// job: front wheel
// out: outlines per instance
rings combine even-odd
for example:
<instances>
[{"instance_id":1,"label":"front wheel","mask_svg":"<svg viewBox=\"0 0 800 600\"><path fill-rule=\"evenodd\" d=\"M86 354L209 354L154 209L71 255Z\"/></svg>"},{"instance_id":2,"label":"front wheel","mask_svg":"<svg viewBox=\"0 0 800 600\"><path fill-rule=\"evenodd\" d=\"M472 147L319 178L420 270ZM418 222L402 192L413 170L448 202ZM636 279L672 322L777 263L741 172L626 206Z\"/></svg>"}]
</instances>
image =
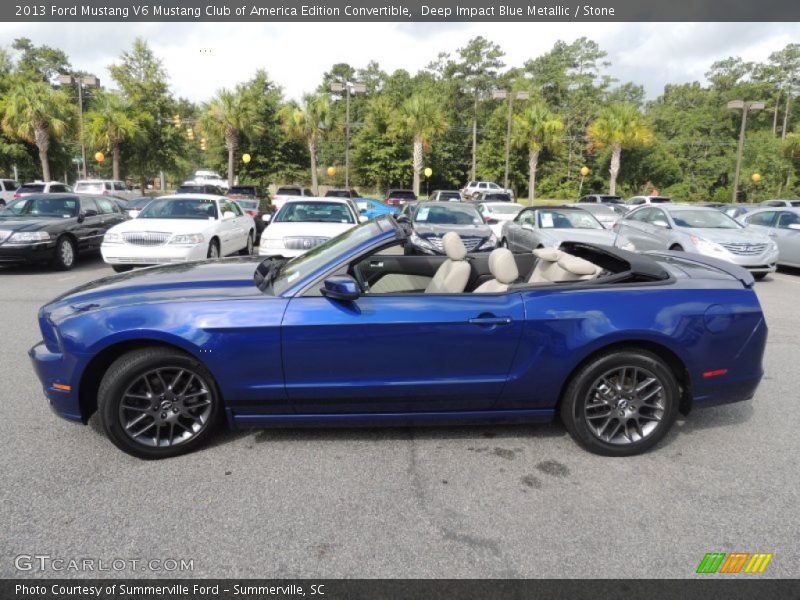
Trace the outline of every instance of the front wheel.
<instances>
[{"instance_id":1,"label":"front wheel","mask_svg":"<svg viewBox=\"0 0 800 600\"><path fill-rule=\"evenodd\" d=\"M73 268L77 252L76 246L73 240L66 236L62 236L56 243L55 255L53 259L53 265L56 269L64 271L69 270Z\"/></svg>"},{"instance_id":2,"label":"front wheel","mask_svg":"<svg viewBox=\"0 0 800 600\"><path fill-rule=\"evenodd\" d=\"M246 246L238 253L243 256L249 256L253 254L254 246L254 236L252 230L248 235Z\"/></svg>"},{"instance_id":3,"label":"front wheel","mask_svg":"<svg viewBox=\"0 0 800 600\"><path fill-rule=\"evenodd\" d=\"M146 348L127 353L116 360L105 373L98 392L98 413L103 430L112 442L123 451L137 457L147 459L167 458L191 451L202 445L213 432L213 426L218 420L221 402L211 374L199 361L180 352L164 348Z\"/></svg>"},{"instance_id":4,"label":"front wheel","mask_svg":"<svg viewBox=\"0 0 800 600\"><path fill-rule=\"evenodd\" d=\"M130 271L133 269L133 266L127 265L112 265L112 269L117 273L122 273Z\"/></svg>"},{"instance_id":5,"label":"front wheel","mask_svg":"<svg viewBox=\"0 0 800 600\"><path fill-rule=\"evenodd\" d=\"M220 248L218 240L212 240L209 244L207 254L207 258L212 259L216 259L220 257Z\"/></svg>"},{"instance_id":6,"label":"front wheel","mask_svg":"<svg viewBox=\"0 0 800 600\"><path fill-rule=\"evenodd\" d=\"M753 273L753 276L755 280L762 280L769 274L767 273Z\"/></svg>"},{"instance_id":7,"label":"front wheel","mask_svg":"<svg viewBox=\"0 0 800 600\"><path fill-rule=\"evenodd\" d=\"M659 442L667 433L677 417L680 393L677 380L670 368L657 356L644 350L628 349L610 352L596 357L580 369L573 377L565 392L561 407L561 419L572 437L592 453L608 456L630 456L643 453Z\"/></svg>"}]
</instances>

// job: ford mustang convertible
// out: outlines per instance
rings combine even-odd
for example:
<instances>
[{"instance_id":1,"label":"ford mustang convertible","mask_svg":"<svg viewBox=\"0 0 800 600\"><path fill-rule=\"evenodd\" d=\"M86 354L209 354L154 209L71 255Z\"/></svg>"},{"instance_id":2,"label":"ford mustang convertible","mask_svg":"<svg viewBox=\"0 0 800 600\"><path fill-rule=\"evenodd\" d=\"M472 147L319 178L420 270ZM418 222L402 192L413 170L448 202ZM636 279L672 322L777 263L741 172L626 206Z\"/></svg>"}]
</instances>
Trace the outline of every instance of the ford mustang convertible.
<instances>
[{"instance_id":1,"label":"ford mustang convertible","mask_svg":"<svg viewBox=\"0 0 800 600\"><path fill-rule=\"evenodd\" d=\"M110 440L123 451L142 458L170 457L200 447L223 420L232 428L343 425L397 425L532 422L560 418L571 435L589 451L610 456L628 456L647 451L665 436L680 412L686 415L691 408L751 399L760 381L767 329L749 272L729 263L691 253L663 252L641 255L610 247L574 242L517 255L505 248L470 256L456 232L442 236L445 255L403 255L411 231L389 214L356 227L294 259L246 257L161 266L109 277L78 287L42 307L38 316L43 340L29 352L52 409L64 418L86 423L94 412Z\"/></svg>"}]
</instances>

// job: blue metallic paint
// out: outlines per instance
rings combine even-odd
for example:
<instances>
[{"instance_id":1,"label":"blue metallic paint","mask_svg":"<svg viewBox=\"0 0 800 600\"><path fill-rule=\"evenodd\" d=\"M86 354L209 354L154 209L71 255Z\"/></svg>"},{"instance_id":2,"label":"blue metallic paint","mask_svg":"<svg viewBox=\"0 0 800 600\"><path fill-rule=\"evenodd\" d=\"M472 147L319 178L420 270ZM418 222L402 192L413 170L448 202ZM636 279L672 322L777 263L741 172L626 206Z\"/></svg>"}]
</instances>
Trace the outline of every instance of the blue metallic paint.
<instances>
[{"instance_id":1,"label":"blue metallic paint","mask_svg":"<svg viewBox=\"0 0 800 600\"><path fill-rule=\"evenodd\" d=\"M81 411L79 397L87 368L95 357L118 344L144 340L173 345L202 361L217 380L232 426L392 423L538 420L551 418L569 375L590 355L614 344L634 342L662 348L685 366L687 391L697 405L747 400L759 383L767 330L755 292L736 278L701 264L673 270L678 276L668 283L610 285L596 288L538 287L501 294L426 295L406 294L365 296L348 303L298 292L349 261L396 238L394 227L385 229L345 256L338 256L276 297L260 292L253 282L254 260L238 259L152 268L105 279L75 289L40 309L40 324L44 341L29 352L53 410L65 418L85 421L89 415ZM508 317L506 325L469 322L478 317ZM727 368L723 377L703 378L704 371ZM53 382L71 385L71 392L53 390Z\"/></svg>"}]
</instances>

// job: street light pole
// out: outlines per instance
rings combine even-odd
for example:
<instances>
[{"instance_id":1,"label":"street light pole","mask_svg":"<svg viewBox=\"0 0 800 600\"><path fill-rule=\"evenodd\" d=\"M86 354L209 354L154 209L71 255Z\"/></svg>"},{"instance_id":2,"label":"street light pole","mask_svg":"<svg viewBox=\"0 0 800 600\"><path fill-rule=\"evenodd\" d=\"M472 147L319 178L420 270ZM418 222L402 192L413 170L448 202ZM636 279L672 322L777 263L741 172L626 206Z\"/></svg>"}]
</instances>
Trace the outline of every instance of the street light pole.
<instances>
[{"instance_id":1,"label":"street light pole","mask_svg":"<svg viewBox=\"0 0 800 600\"><path fill-rule=\"evenodd\" d=\"M366 85L361 83L345 81L331 83L330 88L332 92L339 93L345 92L346 106L346 122L345 126L346 132L345 155L345 187L349 189L349 157L350 135L350 98L351 94L361 94L366 93Z\"/></svg>"},{"instance_id":2,"label":"street light pole","mask_svg":"<svg viewBox=\"0 0 800 600\"><path fill-rule=\"evenodd\" d=\"M529 98L529 92L525 91L512 92L507 90L494 90L491 95L495 99L508 99L508 106L507 127L505 153L504 188L508 189L509 181L510 153L511 132L512 128L513 104L513 99L526 100Z\"/></svg>"},{"instance_id":3,"label":"street light pole","mask_svg":"<svg viewBox=\"0 0 800 600\"><path fill-rule=\"evenodd\" d=\"M734 110L742 109L742 118L738 142L734 182L732 194L732 202L736 203L738 199L739 184L744 145L747 115L750 110L754 111L763 109L766 105L762 102L756 101L750 101L734 100L727 103L727 108Z\"/></svg>"},{"instance_id":4,"label":"street light pole","mask_svg":"<svg viewBox=\"0 0 800 600\"><path fill-rule=\"evenodd\" d=\"M79 115L79 136L80 138L82 169L78 171L81 172L84 179L88 178L87 169L86 153L84 133L83 96L83 87L99 87L99 79L93 74L77 76L69 74L67 75L59 75L58 80L59 85L72 85L77 83L78 91Z\"/></svg>"}]
</instances>

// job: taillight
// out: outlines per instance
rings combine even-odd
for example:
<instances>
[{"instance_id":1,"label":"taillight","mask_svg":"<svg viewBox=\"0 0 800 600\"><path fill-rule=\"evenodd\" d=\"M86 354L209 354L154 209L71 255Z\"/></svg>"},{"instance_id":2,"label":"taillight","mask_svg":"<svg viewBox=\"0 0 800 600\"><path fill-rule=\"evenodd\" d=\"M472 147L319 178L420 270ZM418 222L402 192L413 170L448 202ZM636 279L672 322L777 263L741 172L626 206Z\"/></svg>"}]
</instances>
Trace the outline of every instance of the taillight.
<instances>
[{"instance_id":1,"label":"taillight","mask_svg":"<svg viewBox=\"0 0 800 600\"><path fill-rule=\"evenodd\" d=\"M492 220L490 216L488 215L484 215L484 221L485 223L489 223Z\"/></svg>"},{"instance_id":2,"label":"taillight","mask_svg":"<svg viewBox=\"0 0 800 600\"><path fill-rule=\"evenodd\" d=\"M620 225L618 221L612 225L612 230L617 233L618 233L620 229Z\"/></svg>"},{"instance_id":3,"label":"taillight","mask_svg":"<svg viewBox=\"0 0 800 600\"><path fill-rule=\"evenodd\" d=\"M109 192L107 190L103 190L102 195L105 196L109 195Z\"/></svg>"},{"instance_id":4,"label":"taillight","mask_svg":"<svg viewBox=\"0 0 800 600\"><path fill-rule=\"evenodd\" d=\"M21 196L20 192L15 192L13 196L14 199L19 199Z\"/></svg>"}]
</instances>

